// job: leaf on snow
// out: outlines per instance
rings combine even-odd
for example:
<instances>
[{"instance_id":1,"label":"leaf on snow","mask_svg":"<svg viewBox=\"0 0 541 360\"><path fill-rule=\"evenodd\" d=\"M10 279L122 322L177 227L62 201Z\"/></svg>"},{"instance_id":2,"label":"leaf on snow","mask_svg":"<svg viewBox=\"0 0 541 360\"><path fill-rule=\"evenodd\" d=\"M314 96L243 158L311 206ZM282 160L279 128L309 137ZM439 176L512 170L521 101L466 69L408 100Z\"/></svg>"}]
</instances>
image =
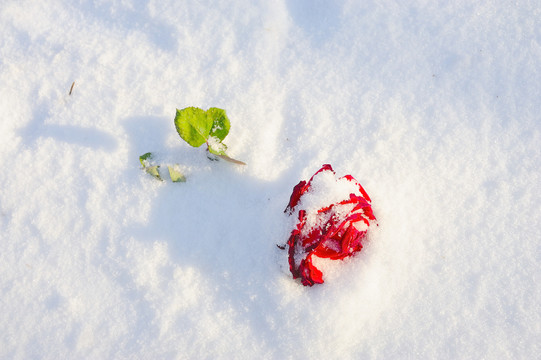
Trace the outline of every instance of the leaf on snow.
<instances>
[{"instance_id":1,"label":"leaf on snow","mask_svg":"<svg viewBox=\"0 0 541 360\"><path fill-rule=\"evenodd\" d=\"M149 161L152 157L153 156L151 152L147 152L139 157L140 162L143 167L145 167L147 166Z\"/></svg>"},{"instance_id":2,"label":"leaf on snow","mask_svg":"<svg viewBox=\"0 0 541 360\"><path fill-rule=\"evenodd\" d=\"M194 147L198 147L205 143L213 126L212 119L208 118L206 112L199 108L193 107L189 107L181 110L177 109L174 121L176 129L182 139L183 139L190 145Z\"/></svg>"},{"instance_id":3,"label":"leaf on snow","mask_svg":"<svg viewBox=\"0 0 541 360\"><path fill-rule=\"evenodd\" d=\"M175 166L168 166L169 174L172 181L173 182L186 182L186 178L185 177L180 171L178 168L179 167L178 164L173 165Z\"/></svg>"},{"instance_id":4,"label":"leaf on snow","mask_svg":"<svg viewBox=\"0 0 541 360\"><path fill-rule=\"evenodd\" d=\"M223 155L227 154L225 152L227 148L228 147L217 138L218 137L210 136L207 141L208 147L209 152L216 155Z\"/></svg>"},{"instance_id":5,"label":"leaf on snow","mask_svg":"<svg viewBox=\"0 0 541 360\"><path fill-rule=\"evenodd\" d=\"M216 137L222 142L229 132L230 128L230 122L226 114L225 110L213 107L207 110L207 116L212 122L212 127L209 134L210 137Z\"/></svg>"},{"instance_id":6,"label":"leaf on snow","mask_svg":"<svg viewBox=\"0 0 541 360\"><path fill-rule=\"evenodd\" d=\"M144 170L148 173L154 177L159 180L162 180L158 170L160 166L158 165L154 166L150 166L150 161L153 157L153 155L151 152L147 152L139 157L140 162Z\"/></svg>"},{"instance_id":7,"label":"leaf on snow","mask_svg":"<svg viewBox=\"0 0 541 360\"><path fill-rule=\"evenodd\" d=\"M161 181L162 181L162 179L158 170L160 166L158 165L154 165L156 166L149 166L144 168L147 173L148 173L157 179Z\"/></svg>"}]
</instances>

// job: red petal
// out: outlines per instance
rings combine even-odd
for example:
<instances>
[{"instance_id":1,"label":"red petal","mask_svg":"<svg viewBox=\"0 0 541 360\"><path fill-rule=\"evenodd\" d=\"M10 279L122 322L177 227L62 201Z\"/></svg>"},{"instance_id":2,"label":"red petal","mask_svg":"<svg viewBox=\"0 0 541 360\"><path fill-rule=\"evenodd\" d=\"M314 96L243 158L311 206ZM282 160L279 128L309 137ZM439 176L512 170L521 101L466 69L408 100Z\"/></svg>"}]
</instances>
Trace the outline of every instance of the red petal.
<instances>
[{"instance_id":1,"label":"red petal","mask_svg":"<svg viewBox=\"0 0 541 360\"><path fill-rule=\"evenodd\" d=\"M324 282L322 277L323 273L319 270L312 264L311 255L310 255L300 263L299 269L301 274L301 281L303 285L308 286L312 286L316 283L320 284Z\"/></svg>"},{"instance_id":2,"label":"red petal","mask_svg":"<svg viewBox=\"0 0 541 360\"><path fill-rule=\"evenodd\" d=\"M284 211L284 212L288 212L289 210L289 214L291 214L293 209L297 204L301 196L306 190L304 189L306 184L306 181L300 181L294 188L288 205Z\"/></svg>"}]
</instances>

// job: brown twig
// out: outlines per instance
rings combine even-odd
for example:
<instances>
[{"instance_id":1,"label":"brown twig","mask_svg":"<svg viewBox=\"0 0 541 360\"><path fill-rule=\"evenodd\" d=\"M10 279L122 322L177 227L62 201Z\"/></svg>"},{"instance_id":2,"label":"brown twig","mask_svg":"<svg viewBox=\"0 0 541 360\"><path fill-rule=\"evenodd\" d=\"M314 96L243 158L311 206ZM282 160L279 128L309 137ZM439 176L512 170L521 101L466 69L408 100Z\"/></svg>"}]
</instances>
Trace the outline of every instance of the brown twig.
<instances>
[{"instance_id":1,"label":"brown twig","mask_svg":"<svg viewBox=\"0 0 541 360\"><path fill-rule=\"evenodd\" d=\"M216 155L219 157L229 162L234 163L240 165L246 165L246 163L242 162L242 161L231 158L229 156L225 155Z\"/></svg>"},{"instance_id":2,"label":"brown twig","mask_svg":"<svg viewBox=\"0 0 541 360\"><path fill-rule=\"evenodd\" d=\"M74 81L71 86L69 93L69 96L71 96L73 88L74 88L75 81Z\"/></svg>"}]
</instances>

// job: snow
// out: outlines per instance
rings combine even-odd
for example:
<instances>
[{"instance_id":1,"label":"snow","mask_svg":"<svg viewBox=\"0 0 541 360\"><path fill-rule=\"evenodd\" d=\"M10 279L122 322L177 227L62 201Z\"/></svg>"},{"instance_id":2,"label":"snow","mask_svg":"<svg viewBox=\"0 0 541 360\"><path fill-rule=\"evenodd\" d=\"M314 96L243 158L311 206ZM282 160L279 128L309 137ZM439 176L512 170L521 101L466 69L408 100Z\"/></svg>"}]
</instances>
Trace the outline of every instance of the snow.
<instances>
[{"instance_id":1,"label":"snow","mask_svg":"<svg viewBox=\"0 0 541 360\"><path fill-rule=\"evenodd\" d=\"M312 176L309 190L301 197L298 206L296 206L296 210L305 210L310 213L316 213L321 209L345 200L349 200L351 193L361 197L363 196L359 190L358 185L354 182L342 177L336 176L331 170L324 170ZM311 179L306 179L307 181Z\"/></svg>"},{"instance_id":2,"label":"snow","mask_svg":"<svg viewBox=\"0 0 541 360\"><path fill-rule=\"evenodd\" d=\"M169 0L51 1L44 2L3 0L0 6L0 201L0 358L19 359L98 358L196 359L267 358L357 359L436 358L534 359L540 352L541 323L540 254L541 82L541 9L532 2L320 1L173 1ZM290 278L286 252L275 247L287 240L288 217L283 213L294 185L327 163L340 175L352 174L369 193L379 226L371 228L363 250L353 258L327 265L324 285L307 288ZM204 148L193 149L179 138L173 123L175 110L190 106L224 108L232 124L226 140L229 156L247 162L246 166L207 160ZM159 182L140 169L139 156L151 150L162 165L178 163L187 183Z\"/></svg>"}]
</instances>

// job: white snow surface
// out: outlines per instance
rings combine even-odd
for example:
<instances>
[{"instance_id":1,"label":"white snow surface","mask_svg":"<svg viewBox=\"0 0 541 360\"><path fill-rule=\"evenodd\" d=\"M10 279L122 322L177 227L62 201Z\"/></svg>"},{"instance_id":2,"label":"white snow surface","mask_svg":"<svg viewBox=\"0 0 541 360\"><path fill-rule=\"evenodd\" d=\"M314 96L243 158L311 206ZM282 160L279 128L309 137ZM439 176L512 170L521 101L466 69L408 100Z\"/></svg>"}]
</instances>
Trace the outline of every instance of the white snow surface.
<instances>
[{"instance_id":1,"label":"white snow surface","mask_svg":"<svg viewBox=\"0 0 541 360\"><path fill-rule=\"evenodd\" d=\"M0 4L0 204L0 359L532 359L540 356L541 322L541 240L541 9L536 1L335 1L309 0L248 1L98 0L60 1L1 0ZM352 174L369 193L379 227L371 227L364 249L352 259L331 262L323 285L303 288L289 273L286 253L275 246L287 241L288 218L283 212L295 183L308 178L325 163L331 163L338 175ZM232 124L226 141L229 156L247 162L245 167L207 159L204 148L193 149L179 138L173 123L176 109L191 106L225 108ZM162 165L177 163L188 179L186 183L159 182L141 170L138 157L151 150Z\"/></svg>"},{"instance_id":2,"label":"white snow surface","mask_svg":"<svg viewBox=\"0 0 541 360\"><path fill-rule=\"evenodd\" d=\"M312 177L309 188L301 197L299 202L294 209L295 211L304 210L310 213L316 213L321 209L340 202L344 200L350 200L350 194L354 194L363 197L356 183L343 177L339 177L330 170L323 170Z\"/></svg>"}]
</instances>

